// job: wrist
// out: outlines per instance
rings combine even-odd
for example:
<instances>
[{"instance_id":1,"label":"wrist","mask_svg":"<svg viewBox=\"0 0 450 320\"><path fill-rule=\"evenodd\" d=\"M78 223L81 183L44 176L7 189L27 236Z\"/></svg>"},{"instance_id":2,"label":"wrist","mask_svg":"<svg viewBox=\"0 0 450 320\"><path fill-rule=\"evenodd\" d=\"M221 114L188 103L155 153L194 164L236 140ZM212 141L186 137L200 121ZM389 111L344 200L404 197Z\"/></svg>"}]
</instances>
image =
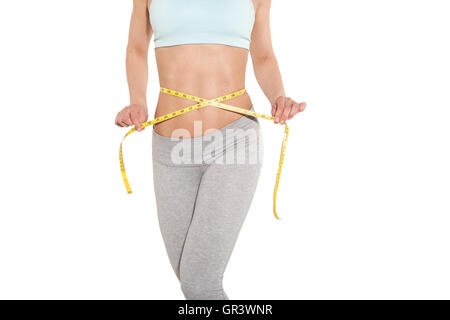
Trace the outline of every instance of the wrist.
<instances>
[{"instance_id":1,"label":"wrist","mask_svg":"<svg viewBox=\"0 0 450 320\"><path fill-rule=\"evenodd\" d=\"M130 105L138 105L142 107L147 108L147 103L145 101L139 100L130 100Z\"/></svg>"}]
</instances>

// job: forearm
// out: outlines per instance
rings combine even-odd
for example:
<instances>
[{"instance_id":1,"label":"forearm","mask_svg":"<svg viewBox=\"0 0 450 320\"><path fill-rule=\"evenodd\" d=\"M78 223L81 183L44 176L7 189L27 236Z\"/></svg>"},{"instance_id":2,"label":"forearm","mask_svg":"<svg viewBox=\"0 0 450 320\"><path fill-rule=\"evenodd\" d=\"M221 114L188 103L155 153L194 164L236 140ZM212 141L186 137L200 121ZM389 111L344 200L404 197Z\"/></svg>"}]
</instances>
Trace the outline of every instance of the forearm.
<instances>
[{"instance_id":1,"label":"forearm","mask_svg":"<svg viewBox=\"0 0 450 320\"><path fill-rule=\"evenodd\" d=\"M260 61L256 61L253 63L253 67L256 79L259 85L266 96L272 105L275 103L276 99L280 96L285 96L285 92L279 67L277 60L275 56L271 56L270 58L261 59Z\"/></svg>"},{"instance_id":2,"label":"forearm","mask_svg":"<svg viewBox=\"0 0 450 320\"><path fill-rule=\"evenodd\" d=\"M134 104L138 104L147 107L147 102L146 97L148 77L148 68L147 53L143 51L138 51L128 48L126 58L126 71L129 90L130 98L130 105Z\"/></svg>"}]
</instances>

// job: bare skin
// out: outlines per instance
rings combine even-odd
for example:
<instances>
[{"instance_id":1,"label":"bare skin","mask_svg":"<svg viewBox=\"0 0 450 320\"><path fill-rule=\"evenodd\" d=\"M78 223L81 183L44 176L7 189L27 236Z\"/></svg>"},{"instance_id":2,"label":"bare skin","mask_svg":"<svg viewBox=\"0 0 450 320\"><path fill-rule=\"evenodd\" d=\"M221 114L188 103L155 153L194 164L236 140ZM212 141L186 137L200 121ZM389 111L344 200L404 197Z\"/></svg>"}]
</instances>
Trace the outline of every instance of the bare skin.
<instances>
[{"instance_id":1,"label":"bare skin","mask_svg":"<svg viewBox=\"0 0 450 320\"><path fill-rule=\"evenodd\" d=\"M270 30L270 14L271 0L252 0L255 8L255 22L251 36L250 50L219 44L190 44L156 48L155 52L160 86L208 99L215 98L245 88L245 74L249 50L256 79L272 106L271 113L275 118L275 123L283 124L305 109L306 102L298 103L289 97L286 97L277 60L273 51ZM126 64L128 85L130 94L130 103L117 114L115 124L121 127L135 126L138 131L143 131L141 124L148 120L148 110L146 98L148 71L147 57L150 42L153 32L148 12L152 0L134 0L128 40ZM174 130L182 128L187 130L192 138L203 134L207 131L221 128L241 117L241 114L224 110L209 106L199 110L193 111L155 125L155 131L162 136L171 137ZM160 92L154 117L169 113L194 104L194 102ZM250 109L252 104L249 94L245 94L224 102L241 108ZM194 121L201 121L202 130L194 129Z\"/></svg>"}]
</instances>

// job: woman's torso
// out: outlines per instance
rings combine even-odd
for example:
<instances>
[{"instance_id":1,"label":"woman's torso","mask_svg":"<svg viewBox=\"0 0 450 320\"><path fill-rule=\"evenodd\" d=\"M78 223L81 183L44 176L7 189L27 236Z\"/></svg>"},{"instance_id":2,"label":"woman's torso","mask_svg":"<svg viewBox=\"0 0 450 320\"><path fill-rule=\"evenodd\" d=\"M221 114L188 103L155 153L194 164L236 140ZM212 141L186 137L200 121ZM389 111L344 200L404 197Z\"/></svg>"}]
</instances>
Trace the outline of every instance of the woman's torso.
<instances>
[{"instance_id":1,"label":"woman's torso","mask_svg":"<svg viewBox=\"0 0 450 320\"><path fill-rule=\"evenodd\" d=\"M249 51L245 48L222 44L199 43L168 46L155 48L155 52L160 86L204 98L211 99L245 88L245 73L247 65ZM155 125L155 131L162 136L171 137L173 131L181 128L187 130L192 138L203 134L208 130L219 129L240 118L242 114L232 112L209 106L199 110L193 111ZM195 102L160 92L154 116L160 116L194 104ZM247 109L251 108L252 102L247 92L242 95L224 102L224 103ZM150 0L154 1L164 1L162 0ZM253 4L253 0L248 0Z\"/></svg>"}]
</instances>

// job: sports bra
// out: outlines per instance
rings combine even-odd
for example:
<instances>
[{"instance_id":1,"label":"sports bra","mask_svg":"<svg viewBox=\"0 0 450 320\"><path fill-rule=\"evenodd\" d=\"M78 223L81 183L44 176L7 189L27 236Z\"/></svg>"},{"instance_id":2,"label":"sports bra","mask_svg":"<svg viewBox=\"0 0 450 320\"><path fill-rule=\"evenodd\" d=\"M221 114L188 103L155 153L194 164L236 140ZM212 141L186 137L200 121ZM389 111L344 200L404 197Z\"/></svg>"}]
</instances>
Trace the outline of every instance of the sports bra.
<instances>
[{"instance_id":1,"label":"sports bra","mask_svg":"<svg viewBox=\"0 0 450 320\"><path fill-rule=\"evenodd\" d=\"M155 48L169 46L185 44L222 44L249 49L251 40L251 34L255 18L255 9L252 0L152 0L149 9L150 22L154 33L154 38Z\"/></svg>"}]
</instances>

